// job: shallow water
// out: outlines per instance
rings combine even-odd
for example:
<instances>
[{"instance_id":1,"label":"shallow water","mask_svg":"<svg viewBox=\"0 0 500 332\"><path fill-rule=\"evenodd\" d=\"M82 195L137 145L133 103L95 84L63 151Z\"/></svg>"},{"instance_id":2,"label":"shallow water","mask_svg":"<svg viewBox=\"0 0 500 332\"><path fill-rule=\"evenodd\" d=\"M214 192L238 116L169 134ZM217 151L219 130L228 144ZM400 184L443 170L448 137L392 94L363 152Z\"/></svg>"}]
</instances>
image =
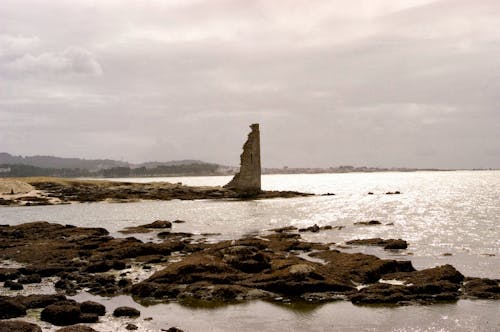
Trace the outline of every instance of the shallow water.
<instances>
[{"instance_id":1,"label":"shallow water","mask_svg":"<svg viewBox=\"0 0 500 332\"><path fill-rule=\"evenodd\" d=\"M406 251L391 252L369 247L353 247L347 251L366 252L382 257L411 260L414 266L419 269L449 263L468 276L500 278L500 171L457 171L452 172L376 173L321 174L307 175L267 175L262 178L264 190L294 190L319 194L332 193L337 195L253 201L214 200L188 201L146 201L134 203L94 203L33 207L0 207L0 223L16 224L39 220L86 226L106 227L114 236L123 236L117 230L161 219L183 219L185 224L174 224L174 231L219 234L206 236L209 241L238 238L247 234L257 234L269 229L291 225L299 227L318 225L344 226L343 230L327 230L316 233L302 233L306 240L341 244L350 239L377 237L406 239L410 245ZM189 331L208 330L218 331L245 330L302 330L435 331L488 331L500 329L499 322L500 303L488 301L460 301L454 304L392 308L357 307L345 302L334 303L306 310L260 302L256 302L214 309L193 309L176 304L158 305L142 309L149 317L162 312L180 327ZM128 181L159 181L180 182L190 185L224 185L230 177L187 177L180 178L124 179ZM360 226L353 223L377 219L383 224L378 226ZM144 240L156 240L153 234L136 236ZM389 191L400 191L402 195L385 195ZM160 326L156 318L151 323L154 329Z\"/></svg>"}]
</instances>

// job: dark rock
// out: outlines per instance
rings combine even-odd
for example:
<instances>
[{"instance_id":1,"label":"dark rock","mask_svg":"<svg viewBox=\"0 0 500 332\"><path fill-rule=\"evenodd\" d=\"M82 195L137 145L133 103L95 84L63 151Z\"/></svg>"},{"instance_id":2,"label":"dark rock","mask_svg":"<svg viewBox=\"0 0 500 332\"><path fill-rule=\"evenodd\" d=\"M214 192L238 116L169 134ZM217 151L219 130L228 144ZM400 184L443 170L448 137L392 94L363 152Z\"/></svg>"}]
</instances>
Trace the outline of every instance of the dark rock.
<instances>
[{"instance_id":1,"label":"dark rock","mask_svg":"<svg viewBox=\"0 0 500 332\"><path fill-rule=\"evenodd\" d=\"M138 328L138 326L131 323L128 323L125 328L127 330L137 330Z\"/></svg>"},{"instance_id":2,"label":"dark rock","mask_svg":"<svg viewBox=\"0 0 500 332\"><path fill-rule=\"evenodd\" d=\"M84 325L71 325L57 330L54 332L99 332L92 328Z\"/></svg>"},{"instance_id":3,"label":"dark rock","mask_svg":"<svg viewBox=\"0 0 500 332\"><path fill-rule=\"evenodd\" d=\"M317 224L313 224L315 225L305 228L301 228L297 230L300 232L319 232L320 228Z\"/></svg>"},{"instance_id":4,"label":"dark rock","mask_svg":"<svg viewBox=\"0 0 500 332\"><path fill-rule=\"evenodd\" d=\"M10 205L17 205L18 203L13 200L8 199L0 198L0 206L3 205L7 206Z\"/></svg>"},{"instance_id":5,"label":"dark rock","mask_svg":"<svg viewBox=\"0 0 500 332\"><path fill-rule=\"evenodd\" d=\"M86 267L84 271L90 273L99 273L106 272L112 269L112 266L105 261L101 261L89 265Z\"/></svg>"},{"instance_id":6,"label":"dark rock","mask_svg":"<svg viewBox=\"0 0 500 332\"><path fill-rule=\"evenodd\" d=\"M464 292L467 297L486 299L500 299L500 286L498 280L494 280L483 278L468 278L464 283Z\"/></svg>"},{"instance_id":7,"label":"dark rock","mask_svg":"<svg viewBox=\"0 0 500 332\"><path fill-rule=\"evenodd\" d=\"M12 320L10 321L0 321L0 332L42 332L42 330L38 325L22 321Z\"/></svg>"},{"instance_id":8,"label":"dark rock","mask_svg":"<svg viewBox=\"0 0 500 332\"><path fill-rule=\"evenodd\" d=\"M381 223L380 221L376 220L369 220L371 221L361 222L356 222L353 224L358 225L380 225Z\"/></svg>"},{"instance_id":9,"label":"dark rock","mask_svg":"<svg viewBox=\"0 0 500 332\"><path fill-rule=\"evenodd\" d=\"M23 285L17 282L11 281L12 280L8 280L4 282L4 286L5 288L9 288L11 290L22 290L24 288Z\"/></svg>"},{"instance_id":10,"label":"dark rock","mask_svg":"<svg viewBox=\"0 0 500 332\"><path fill-rule=\"evenodd\" d=\"M14 300L9 298L0 298L0 319L7 319L19 317L26 315L26 307L22 304L17 301Z\"/></svg>"},{"instance_id":11,"label":"dark rock","mask_svg":"<svg viewBox=\"0 0 500 332\"><path fill-rule=\"evenodd\" d=\"M441 281L448 281L452 283L458 284L464 280L464 276L452 266L448 264L436 267L422 270L418 271L408 272L392 273L383 277L389 279L403 280L416 285Z\"/></svg>"},{"instance_id":12,"label":"dark rock","mask_svg":"<svg viewBox=\"0 0 500 332\"><path fill-rule=\"evenodd\" d=\"M161 329L163 330L161 331L172 332L184 332L184 331L176 327L172 327L166 330Z\"/></svg>"},{"instance_id":13,"label":"dark rock","mask_svg":"<svg viewBox=\"0 0 500 332\"><path fill-rule=\"evenodd\" d=\"M401 249L405 249L408 247L408 243L404 240L400 239L391 239L385 244L384 249L389 250Z\"/></svg>"},{"instance_id":14,"label":"dark rock","mask_svg":"<svg viewBox=\"0 0 500 332\"><path fill-rule=\"evenodd\" d=\"M285 226L280 228L270 229L270 231L276 232L278 233L289 232L297 230L297 227L291 226Z\"/></svg>"},{"instance_id":15,"label":"dark rock","mask_svg":"<svg viewBox=\"0 0 500 332\"><path fill-rule=\"evenodd\" d=\"M0 282L2 282L8 280L12 280L17 279L20 275L18 269L10 268L0 268Z\"/></svg>"},{"instance_id":16,"label":"dark rock","mask_svg":"<svg viewBox=\"0 0 500 332\"><path fill-rule=\"evenodd\" d=\"M373 195L375 193L371 192L368 192L368 195Z\"/></svg>"},{"instance_id":17,"label":"dark rock","mask_svg":"<svg viewBox=\"0 0 500 332\"><path fill-rule=\"evenodd\" d=\"M292 299L299 298L320 302L352 297L352 302L367 303L399 303L418 302L429 303L446 300L455 300L460 296L468 297L495 298L498 285L491 281L475 281L469 278L463 284L463 276L450 265L415 272L411 262L381 259L371 255L347 253L330 249L330 245L303 241L294 228L280 229L271 234L215 243L195 243L187 239L192 234L166 232L162 243L145 243L135 238L112 238L102 229L71 227L43 222L37 222L6 227L0 226L0 259L12 259L27 266L16 271L26 276L38 274L42 277L55 274L61 279L56 283L57 289L88 288L92 294L110 296L124 293L144 298L149 297L167 301L185 301L202 300L228 303L255 299L272 300L276 298ZM96 271L122 268L130 265L132 261L145 266L151 262L163 261L173 252L180 252L179 261L172 262L146 280L133 285L127 278L119 281L112 275L86 272L87 266L96 265ZM0 297L2 301L9 300L28 308L36 308L70 306L78 313L73 320L96 320L95 316L86 317L81 305L61 295L39 295L33 296ZM371 239L387 248L401 248L405 242L401 240ZM389 280L394 279L402 281L404 285L379 285L379 279ZM367 290L358 292L355 287L356 283L368 284ZM321 259L312 261L303 257L305 253L311 258Z\"/></svg>"},{"instance_id":18,"label":"dark rock","mask_svg":"<svg viewBox=\"0 0 500 332\"><path fill-rule=\"evenodd\" d=\"M63 290L69 295L76 295L77 292L80 288L77 284L69 280L64 279L60 279L62 280L57 281L54 285L56 289Z\"/></svg>"},{"instance_id":19,"label":"dark rock","mask_svg":"<svg viewBox=\"0 0 500 332\"><path fill-rule=\"evenodd\" d=\"M101 316L105 315L106 311L106 310L105 306L99 303L91 301L85 301L80 304L80 309L82 313L93 313L99 315L97 316Z\"/></svg>"},{"instance_id":20,"label":"dark rock","mask_svg":"<svg viewBox=\"0 0 500 332\"><path fill-rule=\"evenodd\" d=\"M114 260L111 265L112 269L117 270L123 270L127 268L127 264L126 266L125 262L118 260Z\"/></svg>"},{"instance_id":21,"label":"dark rock","mask_svg":"<svg viewBox=\"0 0 500 332\"><path fill-rule=\"evenodd\" d=\"M50 277L62 272L68 272L77 270L76 268L70 265L64 264L36 264L29 267L19 269L22 273L26 275L33 274L37 274L43 277Z\"/></svg>"},{"instance_id":22,"label":"dark rock","mask_svg":"<svg viewBox=\"0 0 500 332\"><path fill-rule=\"evenodd\" d=\"M40 275L36 274L32 274L30 275L26 275L19 278L18 277L18 282L22 284L31 284L40 283L42 280Z\"/></svg>"},{"instance_id":23,"label":"dark rock","mask_svg":"<svg viewBox=\"0 0 500 332\"><path fill-rule=\"evenodd\" d=\"M180 239L192 237L193 235L193 234L185 232L175 232L165 231L157 234L158 237L163 238L176 238L180 240Z\"/></svg>"},{"instance_id":24,"label":"dark rock","mask_svg":"<svg viewBox=\"0 0 500 332\"><path fill-rule=\"evenodd\" d=\"M79 306L74 304L59 303L55 303L47 306L42 310L41 315L41 320L46 321L54 325L60 326L64 326L76 324L80 322L80 316L81 314Z\"/></svg>"},{"instance_id":25,"label":"dark rock","mask_svg":"<svg viewBox=\"0 0 500 332\"><path fill-rule=\"evenodd\" d=\"M415 285L395 285L383 283L374 284L362 289L358 292L350 295L350 299L353 303L358 304L383 303L407 303L411 302L432 303L438 301L454 301L458 300L458 293L459 285L446 281L440 281L436 282L426 283Z\"/></svg>"},{"instance_id":26,"label":"dark rock","mask_svg":"<svg viewBox=\"0 0 500 332\"><path fill-rule=\"evenodd\" d=\"M68 302L67 298L63 295L59 294L43 295L45 294L34 294L26 296L16 296L15 299L21 303L29 309L43 308L51 304L58 302Z\"/></svg>"},{"instance_id":27,"label":"dark rock","mask_svg":"<svg viewBox=\"0 0 500 332\"><path fill-rule=\"evenodd\" d=\"M119 307L114 310L113 312L113 316L118 317L136 317L140 316L140 311L134 308L123 306L124 307Z\"/></svg>"},{"instance_id":28,"label":"dark rock","mask_svg":"<svg viewBox=\"0 0 500 332\"><path fill-rule=\"evenodd\" d=\"M162 229L166 228L170 228L172 227L172 223L170 221L162 220L157 220L152 223L144 225L141 227L147 228Z\"/></svg>"},{"instance_id":29,"label":"dark rock","mask_svg":"<svg viewBox=\"0 0 500 332\"><path fill-rule=\"evenodd\" d=\"M269 258L263 253L259 252L258 248L251 246L232 246L225 249L221 250L221 254L223 255L222 260L230 265L235 268L244 272L251 273L256 273L261 271L270 267Z\"/></svg>"},{"instance_id":30,"label":"dark rock","mask_svg":"<svg viewBox=\"0 0 500 332\"><path fill-rule=\"evenodd\" d=\"M82 323L95 323L99 321L99 317L97 314L91 313L80 313L79 322Z\"/></svg>"},{"instance_id":31,"label":"dark rock","mask_svg":"<svg viewBox=\"0 0 500 332\"><path fill-rule=\"evenodd\" d=\"M405 240L399 239L387 239L375 238L372 238L368 239L359 239L347 241L346 244L353 245L364 245L377 246L381 246L385 249L389 250L390 249L406 249L408 245L408 244Z\"/></svg>"},{"instance_id":32,"label":"dark rock","mask_svg":"<svg viewBox=\"0 0 500 332\"><path fill-rule=\"evenodd\" d=\"M118 286L119 287L124 288L129 286L132 285L132 281L129 279L123 278L119 280L117 284Z\"/></svg>"},{"instance_id":33,"label":"dark rock","mask_svg":"<svg viewBox=\"0 0 500 332\"><path fill-rule=\"evenodd\" d=\"M185 223L185 221L183 220L175 220L171 222L175 223Z\"/></svg>"}]
</instances>

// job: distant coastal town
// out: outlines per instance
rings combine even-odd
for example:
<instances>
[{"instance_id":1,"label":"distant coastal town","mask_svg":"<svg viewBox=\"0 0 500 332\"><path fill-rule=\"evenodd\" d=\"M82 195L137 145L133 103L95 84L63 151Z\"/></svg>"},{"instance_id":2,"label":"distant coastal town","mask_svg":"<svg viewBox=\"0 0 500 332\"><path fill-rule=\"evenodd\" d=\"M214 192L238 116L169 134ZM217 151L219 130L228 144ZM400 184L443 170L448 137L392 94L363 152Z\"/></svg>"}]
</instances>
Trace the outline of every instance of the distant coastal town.
<instances>
[{"instance_id":1,"label":"distant coastal town","mask_svg":"<svg viewBox=\"0 0 500 332\"><path fill-rule=\"evenodd\" d=\"M149 162L137 164L108 159L92 159L66 158L50 156L17 156L3 152L0 156L0 177L50 176L59 177L95 177L99 178L128 177L155 177L178 176L224 176L233 175L238 172L239 167L223 165L196 160L186 160L163 162ZM398 167L392 168L342 165L340 166L307 168L303 167L262 168L262 174L308 174L331 173L372 172L402 172L425 171L451 171L455 169L415 168L404 168Z\"/></svg>"}]
</instances>

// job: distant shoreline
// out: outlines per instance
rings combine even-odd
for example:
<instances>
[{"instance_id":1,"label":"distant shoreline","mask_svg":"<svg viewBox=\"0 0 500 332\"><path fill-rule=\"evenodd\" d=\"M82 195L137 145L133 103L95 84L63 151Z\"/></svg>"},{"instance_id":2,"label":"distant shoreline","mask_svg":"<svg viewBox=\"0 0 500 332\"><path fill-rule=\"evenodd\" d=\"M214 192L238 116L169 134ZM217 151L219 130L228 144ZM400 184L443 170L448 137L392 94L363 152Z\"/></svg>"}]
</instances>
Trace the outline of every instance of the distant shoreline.
<instances>
[{"instance_id":1,"label":"distant shoreline","mask_svg":"<svg viewBox=\"0 0 500 332\"><path fill-rule=\"evenodd\" d=\"M232 176L239 171L239 167L223 165L195 160L183 160L163 162L149 162L138 164L134 164L122 161L103 159L92 160L73 158L64 158L48 156L31 156L23 157L0 152L0 178L31 177L38 176L68 178L93 178L97 179L108 178L136 178L159 177L208 176ZM468 170L472 171L481 170L499 170L490 168L456 169L428 168L396 167L377 167L343 165L327 167L262 167L262 175L275 174L314 174L337 173L364 173L389 172L447 171Z\"/></svg>"},{"instance_id":2,"label":"distant shoreline","mask_svg":"<svg viewBox=\"0 0 500 332\"><path fill-rule=\"evenodd\" d=\"M500 169L422 169L400 170L385 170L381 169L374 171L364 171L360 170L352 171L329 171L319 172L307 171L299 172L301 171L293 172L269 172L263 171L261 175L303 175L326 174L370 173L402 173L425 172L448 172L471 171L477 172L478 171L499 171ZM117 177L79 177L76 179L93 179L97 180L101 179L105 180L134 178L161 178L192 177L211 177L224 176L229 177L234 176L234 172L229 174L169 174L161 175L139 176Z\"/></svg>"}]
</instances>

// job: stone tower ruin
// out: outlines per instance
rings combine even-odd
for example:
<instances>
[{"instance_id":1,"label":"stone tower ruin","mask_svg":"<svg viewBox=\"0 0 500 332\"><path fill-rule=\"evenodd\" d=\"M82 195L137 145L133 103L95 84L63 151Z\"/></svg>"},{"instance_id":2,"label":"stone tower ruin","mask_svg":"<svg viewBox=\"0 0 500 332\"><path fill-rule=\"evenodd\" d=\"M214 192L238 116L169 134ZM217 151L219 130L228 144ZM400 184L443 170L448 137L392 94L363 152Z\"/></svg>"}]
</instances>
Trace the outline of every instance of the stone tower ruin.
<instances>
[{"instance_id":1,"label":"stone tower ruin","mask_svg":"<svg viewBox=\"0 0 500 332\"><path fill-rule=\"evenodd\" d=\"M260 137L259 124L253 124L249 126L252 130L249 134L246 142L243 147L243 151L240 157L240 169L229 183L223 187L230 189L246 194L256 194L261 192L261 172L260 149Z\"/></svg>"}]
</instances>

